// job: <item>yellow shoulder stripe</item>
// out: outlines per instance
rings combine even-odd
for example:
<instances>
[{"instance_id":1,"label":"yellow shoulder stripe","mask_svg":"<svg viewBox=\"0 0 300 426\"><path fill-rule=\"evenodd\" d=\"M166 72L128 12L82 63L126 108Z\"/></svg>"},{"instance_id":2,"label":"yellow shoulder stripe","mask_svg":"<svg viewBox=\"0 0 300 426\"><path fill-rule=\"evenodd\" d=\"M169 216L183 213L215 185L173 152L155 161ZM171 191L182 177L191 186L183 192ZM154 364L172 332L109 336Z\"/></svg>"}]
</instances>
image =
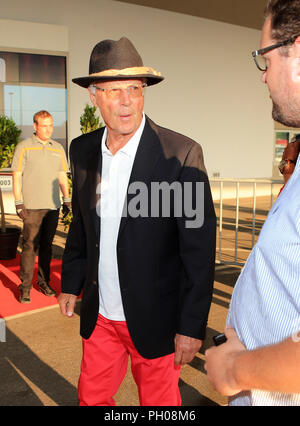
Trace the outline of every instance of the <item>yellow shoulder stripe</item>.
<instances>
[{"instance_id":1,"label":"yellow shoulder stripe","mask_svg":"<svg viewBox=\"0 0 300 426\"><path fill-rule=\"evenodd\" d=\"M17 171L21 171L21 169L23 158L25 151L30 150L42 150L42 147L26 147L21 150L19 159Z\"/></svg>"},{"instance_id":2,"label":"yellow shoulder stripe","mask_svg":"<svg viewBox=\"0 0 300 426\"><path fill-rule=\"evenodd\" d=\"M21 171L22 169L22 163L24 155L26 151L35 150L41 150L44 148L42 147L26 147L21 150L18 163L17 171ZM56 152L60 154L63 167L63 168L66 173L68 169L65 160L65 158L62 151L59 149L50 148L46 147L47 150Z\"/></svg>"},{"instance_id":3,"label":"yellow shoulder stripe","mask_svg":"<svg viewBox=\"0 0 300 426\"><path fill-rule=\"evenodd\" d=\"M67 171L67 167L65 161L65 159L63 153L61 149L58 149L46 147L47 150L56 152L60 154L62 162L63 167L65 172Z\"/></svg>"}]
</instances>

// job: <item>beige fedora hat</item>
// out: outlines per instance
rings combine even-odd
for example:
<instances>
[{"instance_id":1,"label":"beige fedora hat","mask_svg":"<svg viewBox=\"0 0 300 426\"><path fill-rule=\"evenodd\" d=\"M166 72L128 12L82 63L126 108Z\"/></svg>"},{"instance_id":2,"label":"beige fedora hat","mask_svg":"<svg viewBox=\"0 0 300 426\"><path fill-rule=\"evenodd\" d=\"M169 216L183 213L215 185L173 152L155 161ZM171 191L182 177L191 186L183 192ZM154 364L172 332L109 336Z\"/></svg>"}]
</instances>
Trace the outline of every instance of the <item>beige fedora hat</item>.
<instances>
[{"instance_id":1,"label":"beige fedora hat","mask_svg":"<svg viewBox=\"0 0 300 426\"><path fill-rule=\"evenodd\" d=\"M82 87L86 88L92 83L110 80L133 79L145 78L148 86L156 84L160 82L164 79L161 74L150 67L145 67L141 57L130 40L126 36L117 41L111 40L104 40L96 44L91 53L89 67L89 75L85 77L80 77L72 79L72 81Z\"/></svg>"}]
</instances>

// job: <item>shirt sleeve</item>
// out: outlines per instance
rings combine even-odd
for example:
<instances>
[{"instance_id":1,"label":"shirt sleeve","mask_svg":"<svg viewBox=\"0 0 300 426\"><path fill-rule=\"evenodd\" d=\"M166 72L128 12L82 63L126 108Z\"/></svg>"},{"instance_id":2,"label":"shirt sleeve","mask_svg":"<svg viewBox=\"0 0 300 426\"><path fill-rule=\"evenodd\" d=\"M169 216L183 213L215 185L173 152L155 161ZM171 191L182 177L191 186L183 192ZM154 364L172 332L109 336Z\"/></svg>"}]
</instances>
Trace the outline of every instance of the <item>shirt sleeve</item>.
<instances>
[{"instance_id":1,"label":"shirt sleeve","mask_svg":"<svg viewBox=\"0 0 300 426\"><path fill-rule=\"evenodd\" d=\"M66 151L62 148L60 151L61 156L61 160L60 167L59 171L63 171L67 173L69 170L69 168L65 152Z\"/></svg>"},{"instance_id":2,"label":"shirt sleeve","mask_svg":"<svg viewBox=\"0 0 300 426\"><path fill-rule=\"evenodd\" d=\"M300 235L300 209L299 209L297 214L296 217L296 227L299 237Z\"/></svg>"},{"instance_id":3,"label":"shirt sleeve","mask_svg":"<svg viewBox=\"0 0 300 426\"><path fill-rule=\"evenodd\" d=\"M20 143L16 146L13 158L11 167L12 171L16 172L17 171L24 171L26 160L26 150L24 146L24 144Z\"/></svg>"}]
</instances>

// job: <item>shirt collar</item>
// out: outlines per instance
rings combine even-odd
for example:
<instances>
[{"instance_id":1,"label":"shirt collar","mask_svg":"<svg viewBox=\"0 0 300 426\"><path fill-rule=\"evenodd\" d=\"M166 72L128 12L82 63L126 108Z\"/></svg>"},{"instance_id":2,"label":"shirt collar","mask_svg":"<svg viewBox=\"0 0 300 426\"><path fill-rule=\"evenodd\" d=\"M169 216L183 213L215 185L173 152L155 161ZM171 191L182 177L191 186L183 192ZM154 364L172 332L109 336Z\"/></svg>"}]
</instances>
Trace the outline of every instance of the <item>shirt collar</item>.
<instances>
[{"instance_id":1,"label":"shirt collar","mask_svg":"<svg viewBox=\"0 0 300 426\"><path fill-rule=\"evenodd\" d=\"M34 133L33 136L34 141L35 141L43 145L49 144L52 145L52 141L53 140L49 139L45 141L40 140Z\"/></svg>"},{"instance_id":2,"label":"shirt collar","mask_svg":"<svg viewBox=\"0 0 300 426\"><path fill-rule=\"evenodd\" d=\"M130 157L134 157L136 153L140 140L142 134L144 129L145 123L145 115L143 111L143 115L141 123L139 127L135 133L131 138L118 152L121 152L125 154ZM107 147L106 145L107 133L107 129L105 126L104 132L102 138L102 142L101 146L102 150L102 154L112 155L110 151Z\"/></svg>"}]
</instances>

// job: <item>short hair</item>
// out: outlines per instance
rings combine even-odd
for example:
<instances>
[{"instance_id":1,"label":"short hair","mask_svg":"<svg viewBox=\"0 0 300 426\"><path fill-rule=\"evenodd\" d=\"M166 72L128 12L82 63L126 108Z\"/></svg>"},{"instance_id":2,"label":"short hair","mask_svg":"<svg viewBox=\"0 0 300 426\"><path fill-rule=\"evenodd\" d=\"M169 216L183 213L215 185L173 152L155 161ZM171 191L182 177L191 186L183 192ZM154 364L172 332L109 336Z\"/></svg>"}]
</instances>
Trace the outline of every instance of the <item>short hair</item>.
<instances>
[{"instance_id":1,"label":"short hair","mask_svg":"<svg viewBox=\"0 0 300 426\"><path fill-rule=\"evenodd\" d=\"M37 124L38 124L38 119L41 118L46 118L50 117L53 118L51 114L47 111L46 110L42 110L34 114L33 118L33 122Z\"/></svg>"},{"instance_id":2,"label":"short hair","mask_svg":"<svg viewBox=\"0 0 300 426\"><path fill-rule=\"evenodd\" d=\"M265 13L266 18L271 17L272 38L279 42L286 40L290 38L300 36L300 0L269 0L266 8Z\"/></svg>"}]
</instances>

